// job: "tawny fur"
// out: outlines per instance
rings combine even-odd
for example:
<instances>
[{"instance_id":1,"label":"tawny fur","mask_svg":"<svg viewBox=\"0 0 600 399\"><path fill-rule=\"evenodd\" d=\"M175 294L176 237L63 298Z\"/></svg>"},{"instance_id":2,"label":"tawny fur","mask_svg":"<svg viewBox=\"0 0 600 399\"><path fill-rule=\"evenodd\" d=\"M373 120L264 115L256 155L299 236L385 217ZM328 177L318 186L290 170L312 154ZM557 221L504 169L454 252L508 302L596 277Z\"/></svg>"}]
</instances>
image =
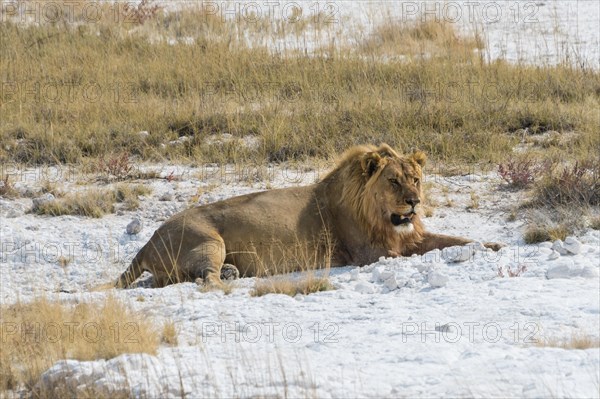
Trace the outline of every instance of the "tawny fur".
<instances>
[{"instance_id":1,"label":"tawny fur","mask_svg":"<svg viewBox=\"0 0 600 399\"><path fill-rule=\"evenodd\" d=\"M353 147L344 153L335 167L321 182L308 186L273 190L236 197L181 212L165 222L136 256L129 267L119 278L116 286L127 287L145 271L152 272L157 287L181 281L193 281L198 278L220 285L220 271L223 264L235 264L242 276L256 276L283 273L304 268L308 262L316 267L354 265L362 266L375 262L382 256L406 256L424 253L432 249L469 243L469 239L433 234L425 231L418 213L407 201L418 202L422 197L420 181L426 156L420 152L402 156L386 144L377 147L368 145ZM392 215L410 215L413 228L405 229L394 225L391 221ZM490 248L498 249L500 244L488 244Z\"/></svg>"}]
</instances>

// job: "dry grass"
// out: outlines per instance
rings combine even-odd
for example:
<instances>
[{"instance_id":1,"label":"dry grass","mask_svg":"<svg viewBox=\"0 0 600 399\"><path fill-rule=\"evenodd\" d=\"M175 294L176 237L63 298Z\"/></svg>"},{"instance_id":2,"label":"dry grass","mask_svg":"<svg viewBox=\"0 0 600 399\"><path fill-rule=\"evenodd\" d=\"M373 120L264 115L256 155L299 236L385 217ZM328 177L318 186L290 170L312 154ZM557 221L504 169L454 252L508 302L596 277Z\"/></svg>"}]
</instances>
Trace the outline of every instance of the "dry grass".
<instances>
[{"instance_id":1,"label":"dry grass","mask_svg":"<svg viewBox=\"0 0 600 399\"><path fill-rule=\"evenodd\" d=\"M120 203L125 210L135 210L140 206L138 196L148 195L152 190L145 185L132 185L120 183L112 189L88 189L84 191L66 195L63 197L41 204L32 211L39 215L59 216L64 215L75 215L99 218L106 214L115 212L115 203Z\"/></svg>"},{"instance_id":2,"label":"dry grass","mask_svg":"<svg viewBox=\"0 0 600 399\"><path fill-rule=\"evenodd\" d=\"M0 62L0 75L5 77L5 99L0 120L0 162L14 161L32 164L79 163L88 158L104 159L106 175L127 175L127 164L106 154L126 154L149 160L189 160L195 162L249 162L260 164L317 157L325 159L356 143L385 142L407 149L418 147L429 153L432 160L448 162L497 162L507 157L521 138L513 133L526 128L533 132L578 133L568 146L555 146L549 149L567 158L591 155L600 144L597 127L600 86L600 73L564 65L539 67L484 61L472 51L480 45L477 38L459 38L452 25L430 22L404 27L388 21L357 49L342 46L318 49L313 54L288 56L268 48L269 32L284 35L312 24L264 28L272 22L262 20L247 26L253 46L249 47L243 33L246 28L191 9L171 14L158 13L142 25L106 21L96 24L17 25L7 21L0 25L0 53L11 54L11 62ZM389 62L368 54L382 52L410 55L411 62ZM63 98L52 101L43 89L57 84ZM227 132L234 140L216 145L208 138ZM259 143L256 147L240 145L238 139L252 137ZM40 100L30 94L35 83L41 84ZM69 87L75 87L72 97L67 96ZM92 101L84 95L99 94Z\"/></svg>"},{"instance_id":3,"label":"dry grass","mask_svg":"<svg viewBox=\"0 0 600 399\"><path fill-rule=\"evenodd\" d=\"M370 37L361 44L361 50L366 53L386 56L401 55L409 57L417 57L444 56L450 54L455 58L459 54L466 59L473 58L473 49L483 49L483 43L479 37L460 37L452 24L446 21L421 20L413 21L396 21L389 19L387 22L375 28Z\"/></svg>"},{"instance_id":4,"label":"dry grass","mask_svg":"<svg viewBox=\"0 0 600 399\"><path fill-rule=\"evenodd\" d=\"M159 336L145 316L133 313L127 305L112 297L108 297L102 304L80 304L73 306L50 302L44 298L28 303L19 303L1 308L2 327L2 349L0 353L0 391L11 389L22 389L31 390L41 374L58 360L65 359L91 360L96 359L108 359L123 353L146 353L155 354L159 341Z\"/></svg>"},{"instance_id":5,"label":"dry grass","mask_svg":"<svg viewBox=\"0 0 600 399\"><path fill-rule=\"evenodd\" d=\"M317 292L326 291L334 289L327 277L314 276L311 272L298 278L288 276L270 277L271 278L257 280L255 287L251 292L251 296L261 296L269 294L283 294L293 297L299 294L306 295Z\"/></svg>"},{"instance_id":6,"label":"dry grass","mask_svg":"<svg viewBox=\"0 0 600 399\"><path fill-rule=\"evenodd\" d=\"M548 226L534 225L528 227L525 232L523 237L526 244L533 244L547 241L564 240L572 231L567 227L563 225L555 226Z\"/></svg>"},{"instance_id":7,"label":"dry grass","mask_svg":"<svg viewBox=\"0 0 600 399\"><path fill-rule=\"evenodd\" d=\"M4 178L0 180L0 197L7 198L15 198L19 196L19 193L15 188L11 180L9 175L5 175L5 177Z\"/></svg>"},{"instance_id":8,"label":"dry grass","mask_svg":"<svg viewBox=\"0 0 600 399\"><path fill-rule=\"evenodd\" d=\"M592 218L589 224L590 227L595 230L600 230L600 216L597 216Z\"/></svg>"},{"instance_id":9,"label":"dry grass","mask_svg":"<svg viewBox=\"0 0 600 399\"><path fill-rule=\"evenodd\" d=\"M571 165L557 165L549 168L543 177L535 187L535 192L532 200L534 204L551 207L563 206L567 206L571 207L576 206L583 207L600 205L600 160L596 157L581 161L578 161Z\"/></svg>"},{"instance_id":10,"label":"dry grass","mask_svg":"<svg viewBox=\"0 0 600 399\"><path fill-rule=\"evenodd\" d=\"M561 339L555 338L546 338L537 342L537 346L542 347L549 347L566 349L571 350L582 350L596 348L600 348L600 339L596 337L592 337L581 333L573 333L570 337Z\"/></svg>"},{"instance_id":11,"label":"dry grass","mask_svg":"<svg viewBox=\"0 0 600 399\"><path fill-rule=\"evenodd\" d=\"M164 323L161 333L161 343L171 346L177 346L178 342L178 331L174 322L171 320Z\"/></svg>"}]
</instances>

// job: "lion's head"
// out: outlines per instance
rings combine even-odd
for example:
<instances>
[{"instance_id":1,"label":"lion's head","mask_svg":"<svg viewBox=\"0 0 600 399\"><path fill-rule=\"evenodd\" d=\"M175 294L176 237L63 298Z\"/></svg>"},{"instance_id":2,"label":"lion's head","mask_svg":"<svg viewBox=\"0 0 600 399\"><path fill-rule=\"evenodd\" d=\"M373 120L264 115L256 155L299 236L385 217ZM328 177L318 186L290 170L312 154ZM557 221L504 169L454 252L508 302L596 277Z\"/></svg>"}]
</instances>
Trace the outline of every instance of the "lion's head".
<instances>
[{"instance_id":1,"label":"lion's head","mask_svg":"<svg viewBox=\"0 0 600 399\"><path fill-rule=\"evenodd\" d=\"M377 243L389 248L403 248L421 239L423 228L417 212L422 199L422 169L425 164L426 156L422 151L416 151L408 155L400 155L387 144L382 144L378 147L370 146L355 147L346 152L336 170L332 173L342 184L341 202L354 213L363 230L367 232L372 243Z\"/></svg>"}]
</instances>

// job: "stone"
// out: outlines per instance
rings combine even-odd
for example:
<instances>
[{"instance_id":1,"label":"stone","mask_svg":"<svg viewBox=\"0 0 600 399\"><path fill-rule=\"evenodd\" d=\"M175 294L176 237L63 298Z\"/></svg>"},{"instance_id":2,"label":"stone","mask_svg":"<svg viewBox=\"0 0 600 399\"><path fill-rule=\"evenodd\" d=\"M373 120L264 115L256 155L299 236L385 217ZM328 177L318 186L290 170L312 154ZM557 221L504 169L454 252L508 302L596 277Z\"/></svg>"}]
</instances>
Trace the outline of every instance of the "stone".
<instances>
[{"instance_id":1,"label":"stone","mask_svg":"<svg viewBox=\"0 0 600 399\"><path fill-rule=\"evenodd\" d=\"M428 274L428 283L433 287L437 288L446 286L449 280L448 276L436 271L433 271Z\"/></svg>"},{"instance_id":2,"label":"stone","mask_svg":"<svg viewBox=\"0 0 600 399\"><path fill-rule=\"evenodd\" d=\"M549 268L546 273L546 277L549 279L564 278L571 278L574 270L574 265L573 261L567 258L561 258L560 260L556 261L554 265Z\"/></svg>"},{"instance_id":3,"label":"stone","mask_svg":"<svg viewBox=\"0 0 600 399\"><path fill-rule=\"evenodd\" d=\"M391 291L397 289L399 284L398 283L396 278L393 274L392 276L385 280L384 285L387 288Z\"/></svg>"},{"instance_id":4,"label":"stone","mask_svg":"<svg viewBox=\"0 0 600 399\"><path fill-rule=\"evenodd\" d=\"M553 251L548 255L547 259L550 260L554 260L559 258L560 257L560 253L555 250L551 250Z\"/></svg>"},{"instance_id":5,"label":"stone","mask_svg":"<svg viewBox=\"0 0 600 399\"><path fill-rule=\"evenodd\" d=\"M47 194L44 194L39 197L33 199L33 205L32 209L34 212L44 205L52 202L56 199L54 195L50 193L45 193Z\"/></svg>"},{"instance_id":6,"label":"stone","mask_svg":"<svg viewBox=\"0 0 600 399\"><path fill-rule=\"evenodd\" d=\"M600 276L599 275L598 267L588 265L583 268L580 273L580 276L585 278L596 279Z\"/></svg>"},{"instance_id":7,"label":"stone","mask_svg":"<svg viewBox=\"0 0 600 399\"><path fill-rule=\"evenodd\" d=\"M443 258L449 262L457 263L466 261L470 259L474 253L474 247L470 245L466 245L464 246L455 246L446 248L442 251L443 255Z\"/></svg>"},{"instance_id":8,"label":"stone","mask_svg":"<svg viewBox=\"0 0 600 399\"><path fill-rule=\"evenodd\" d=\"M558 239L559 240L554 241L552 247L552 248L560 254L562 255L566 255L568 253L566 249L564 248L562 240Z\"/></svg>"},{"instance_id":9,"label":"stone","mask_svg":"<svg viewBox=\"0 0 600 399\"><path fill-rule=\"evenodd\" d=\"M135 235L139 233L142 229L142 225L141 221L137 218L134 218L126 227L126 233L130 235Z\"/></svg>"},{"instance_id":10,"label":"stone","mask_svg":"<svg viewBox=\"0 0 600 399\"><path fill-rule=\"evenodd\" d=\"M356 284L355 289L356 291L361 293L366 294L374 293L375 290L374 289L372 285L366 282L360 282Z\"/></svg>"},{"instance_id":11,"label":"stone","mask_svg":"<svg viewBox=\"0 0 600 399\"><path fill-rule=\"evenodd\" d=\"M565 239L565 241L563 245L566 250L567 251L572 254L577 254L581 252L581 250L582 244L575 238L570 236Z\"/></svg>"},{"instance_id":12,"label":"stone","mask_svg":"<svg viewBox=\"0 0 600 399\"><path fill-rule=\"evenodd\" d=\"M166 192L159 197L159 201L172 201L173 199L173 195L171 193L167 192Z\"/></svg>"}]
</instances>

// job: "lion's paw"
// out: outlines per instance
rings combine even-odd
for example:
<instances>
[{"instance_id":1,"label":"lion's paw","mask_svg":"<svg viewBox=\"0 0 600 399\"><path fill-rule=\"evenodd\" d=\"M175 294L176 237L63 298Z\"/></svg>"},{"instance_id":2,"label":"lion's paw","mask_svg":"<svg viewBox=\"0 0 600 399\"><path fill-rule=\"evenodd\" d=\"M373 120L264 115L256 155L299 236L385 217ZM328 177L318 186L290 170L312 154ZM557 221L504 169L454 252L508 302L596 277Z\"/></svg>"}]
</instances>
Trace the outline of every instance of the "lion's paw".
<instances>
[{"instance_id":1,"label":"lion's paw","mask_svg":"<svg viewBox=\"0 0 600 399\"><path fill-rule=\"evenodd\" d=\"M240 274L239 271L236 266L235 266L231 264L224 264L221 269L221 273L220 277L222 281L233 280L239 279Z\"/></svg>"}]
</instances>

